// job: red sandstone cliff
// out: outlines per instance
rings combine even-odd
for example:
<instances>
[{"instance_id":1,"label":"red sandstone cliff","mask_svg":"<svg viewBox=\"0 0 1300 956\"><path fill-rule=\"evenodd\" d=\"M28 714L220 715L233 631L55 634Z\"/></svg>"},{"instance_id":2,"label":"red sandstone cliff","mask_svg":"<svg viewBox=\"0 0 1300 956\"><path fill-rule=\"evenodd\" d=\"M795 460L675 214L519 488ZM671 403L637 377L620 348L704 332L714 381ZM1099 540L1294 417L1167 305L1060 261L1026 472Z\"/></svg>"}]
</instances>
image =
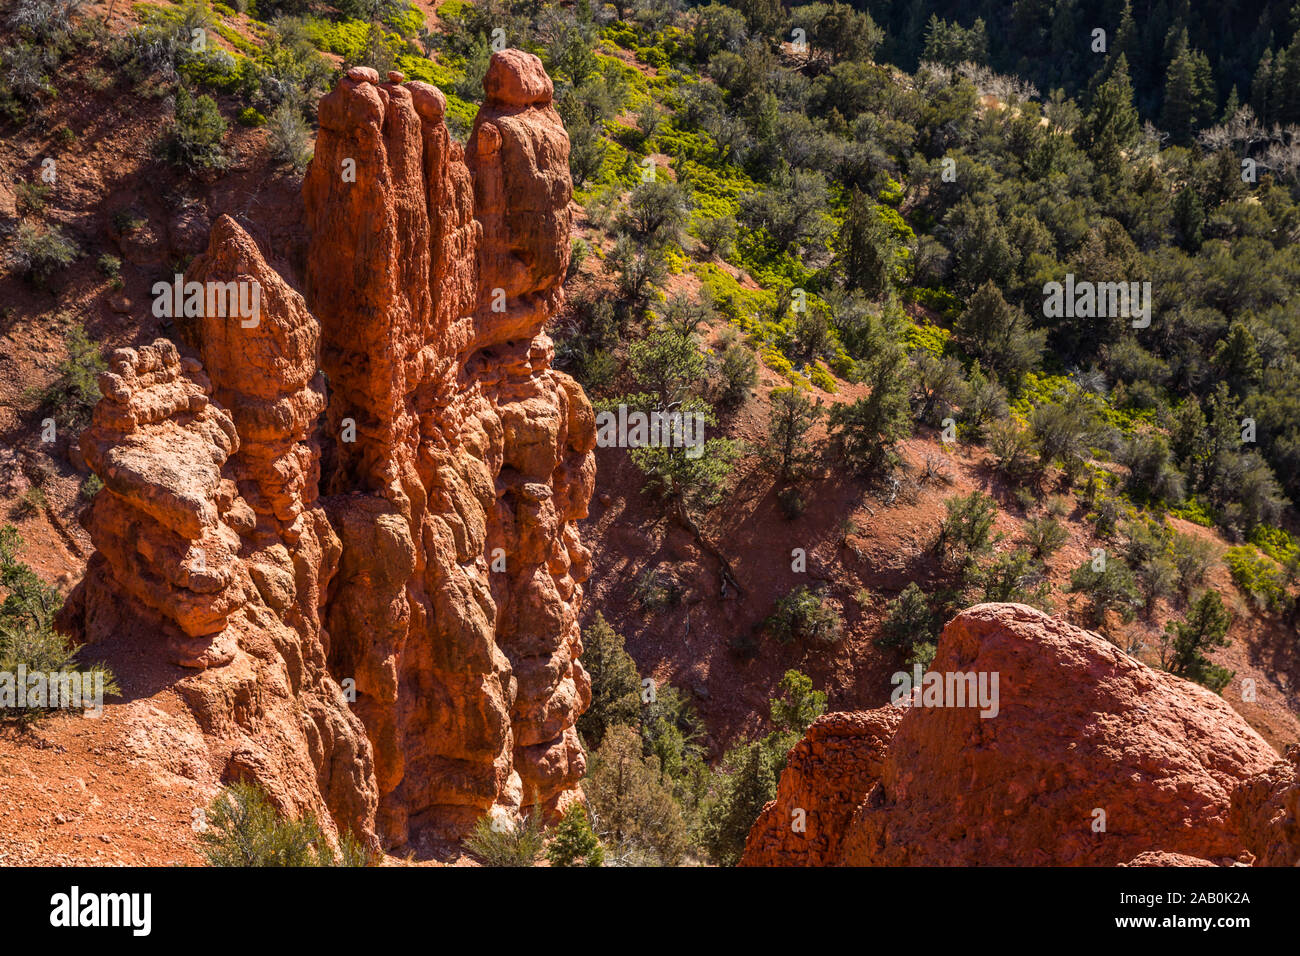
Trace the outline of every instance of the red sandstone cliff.
<instances>
[{"instance_id":1,"label":"red sandstone cliff","mask_svg":"<svg viewBox=\"0 0 1300 956\"><path fill-rule=\"evenodd\" d=\"M574 796L586 765L573 724L590 699L577 622L590 557L574 530L594 489L594 416L580 387L550 366L554 349L542 326L561 302L571 223L567 136L551 104L552 84L535 56L509 50L493 56L467 158L442 121L444 97L433 87L354 68L320 104L320 136L304 187L310 245L305 301L268 266L255 242L230 218L220 218L187 280L258 283L262 296L258 323L209 315L178 322L193 353L183 357L169 340L114 353L82 450L105 485L86 518L97 551L63 618L65 628L92 642L133 641L194 672L176 680L201 729L208 764L221 779L253 778L290 812L307 810L389 845L458 835L486 812L512 814L534 802L552 811Z\"/></svg>"},{"instance_id":2,"label":"red sandstone cliff","mask_svg":"<svg viewBox=\"0 0 1300 956\"><path fill-rule=\"evenodd\" d=\"M938 673L973 672L999 675L998 715L984 719L974 707L888 706L872 712L823 715L792 750L775 800L766 807L749 834L743 865L1083 865L1147 864L1178 855L1222 862L1256 855L1261 863L1285 863L1296 855L1294 771L1221 698L1196 685L1138 663L1099 637L1021 605L979 605L959 614L944 630L931 670ZM791 824L802 816L805 833Z\"/></svg>"}]
</instances>

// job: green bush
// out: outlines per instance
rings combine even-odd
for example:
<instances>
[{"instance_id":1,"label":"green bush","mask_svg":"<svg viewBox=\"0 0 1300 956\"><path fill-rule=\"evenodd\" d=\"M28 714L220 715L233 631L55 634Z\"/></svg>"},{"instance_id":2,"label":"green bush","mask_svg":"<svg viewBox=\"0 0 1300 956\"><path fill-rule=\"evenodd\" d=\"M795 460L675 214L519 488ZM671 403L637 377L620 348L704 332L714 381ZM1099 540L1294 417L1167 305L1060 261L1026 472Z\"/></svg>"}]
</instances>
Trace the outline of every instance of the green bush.
<instances>
[{"instance_id":1,"label":"green bush","mask_svg":"<svg viewBox=\"0 0 1300 956\"><path fill-rule=\"evenodd\" d=\"M1075 592L1086 592L1090 597L1094 623L1101 624L1105 610L1117 611L1123 620L1128 621L1132 619L1136 610L1142 603L1137 583L1132 572L1121 559L1107 557L1100 571L1094 568L1092 559L1085 560L1072 574L1070 591Z\"/></svg>"},{"instance_id":2,"label":"green bush","mask_svg":"<svg viewBox=\"0 0 1300 956\"><path fill-rule=\"evenodd\" d=\"M16 274L23 276L41 285L56 271L70 264L76 259L79 250L76 244L65 236L57 225L40 225L25 221L19 225L15 242L8 255L9 264Z\"/></svg>"},{"instance_id":3,"label":"green bush","mask_svg":"<svg viewBox=\"0 0 1300 956\"><path fill-rule=\"evenodd\" d=\"M77 652L54 628L54 618L63 605L63 597L56 589L44 583L36 573L18 557L23 541L14 527L6 525L0 528L0 586L6 595L0 603L0 673L15 674L21 666L29 674L39 673L46 674L80 673L83 679L99 677L104 695L117 695L120 691L111 671L99 664L80 665ZM48 707L18 707L0 706L0 719L27 724L50 712Z\"/></svg>"},{"instance_id":4,"label":"green bush","mask_svg":"<svg viewBox=\"0 0 1300 956\"><path fill-rule=\"evenodd\" d=\"M648 611L655 612L677 606L682 598L682 589L673 575L653 569L649 569L641 574L635 582L634 593L641 606Z\"/></svg>"},{"instance_id":5,"label":"green bush","mask_svg":"<svg viewBox=\"0 0 1300 956\"><path fill-rule=\"evenodd\" d=\"M1031 518L1025 524L1025 538L1035 557L1045 559L1049 557L1065 544L1069 536L1068 530L1055 516L1045 515Z\"/></svg>"},{"instance_id":6,"label":"green bush","mask_svg":"<svg viewBox=\"0 0 1300 956\"><path fill-rule=\"evenodd\" d=\"M251 106L241 109L237 115L237 121L242 125L246 127L255 128L264 125L267 121L265 116L257 110Z\"/></svg>"},{"instance_id":7,"label":"green bush","mask_svg":"<svg viewBox=\"0 0 1300 956\"><path fill-rule=\"evenodd\" d=\"M52 413L58 423L68 427L77 427L89 421L93 408L99 399L98 376L107 367L98 345L89 338L82 327L78 325L69 330L65 343L68 355L57 367L55 381L37 395L40 409Z\"/></svg>"},{"instance_id":8,"label":"green bush","mask_svg":"<svg viewBox=\"0 0 1300 956\"><path fill-rule=\"evenodd\" d=\"M341 835L337 854L330 845L316 818L309 813L299 820L286 819L279 814L260 787L239 781L222 789L203 814L203 826L198 835L199 851L210 865L222 867L267 867L364 866L369 862L367 853L357 840L348 834Z\"/></svg>"},{"instance_id":9,"label":"green bush","mask_svg":"<svg viewBox=\"0 0 1300 956\"><path fill-rule=\"evenodd\" d=\"M1229 548L1223 556L1234 583L1238 588L1250 597L1259 609L1274 612L1282 611L1289 602L1284 574L1274 561L1262 554L1252 544Z\"/></svg>"},{"instance_id":10,"label":"green bush","mask_svg":"<svg viewBox=\"0 0 1300 956\"><path fill-rule=\"evenodd\" d=\"M840 639L842 632L842 618L838 610L825 595L811 590L805 585L800 585L776 602L775 612L764 622L766 627L782 644L797 640L802 643L823 646L832 644Z\"/></svg>"},{"instance_id":11,"label":"green bush","mask_svg":"<svg viewBox=\"0 0 1300 956\"><path fill-rule=\"evenodd\" d=\"M163 154L172 163L191 172L223 170L228 165L229 159L221 145L227 130L227 124L213 99L206 95L194 96L182 85L177 96L173 118L161 141Z\"/></svg>"},{"instance_id":12,"label":"green bush","mask_svg":"<svg viewBox=\"0 0 1300 956\"><path fill-rule=\"evenodd\" d=\"M276 106L269 116L269 142L271 154L274 158L297 171L305 169L311 159L310 131L298 107L286 100Z\"/></svg>"},{"instance_id":13,"label":"green bush","mask_svg":"<svg viewBox=\"0 0 1300 956\"><path fill-rule=\"evenodd\" d=\"M1185 620L1181 622L1170 621L1166 626L1167 642L1173 646L1162 649L1162 664L1168 656L1168 668L1171 673L1200 683L1216 693L1222 691L1236 673L1211 663L1205 655L1206 650L1230 645L1226 635L1231 623L1231 617L1217 592L1210 589L1192 605Z\"/></svg>"},{"instance_id":14,"label":"green bush","mask_svg":"<svg viewBox=\"0 0 1300 956\"><path fill-rule=\"evenodd\" d=\"M920 663L924 670L933 658L939 631L939 618L931 607L928 596L915 582L911 582L896 599L886 606L886 617L881 627L881 635L875 640L879 647L903 649L908 667Z\"/></svg>"},{"instance_id":15,"label":"green bush","mask_svg":"<svg viewBox=\"0 0 1300 956\"><path fill-rule=\"evenodd\" d=\"M946 516L941 522L934 549L941 562L961 575L967 574L979 558L990 550L994 542L993 529L998 512L993 499L976 489L966 496L955 496L945 501Z\"/></svg>"},{"instance_id":16,"label":"green bush","mask_svg":"<svg viewBox=\"0 0 1300 956\"><path fill-rule=\"evenodd\" d=\"M518 822L511 823L499 818L485 816L478 821L472 833L464 842L464 846L486 866L499 867L530 867L536 864L544 849L544 832L539 813L524 815Z\"/></svg>"},{"instance_id":17,"label":"green bush","mask_svg":"<svg viewBox=\"0 0 1300 956\"><path fill-rule=\"evenodd\" d=\"M588 819L582 804L574 803L569 808L560 822L555 828L552 842L545 853L551 866L564 867L577 866L598 867L603 864L604 850Z\"/></svg>"}]
</instances>

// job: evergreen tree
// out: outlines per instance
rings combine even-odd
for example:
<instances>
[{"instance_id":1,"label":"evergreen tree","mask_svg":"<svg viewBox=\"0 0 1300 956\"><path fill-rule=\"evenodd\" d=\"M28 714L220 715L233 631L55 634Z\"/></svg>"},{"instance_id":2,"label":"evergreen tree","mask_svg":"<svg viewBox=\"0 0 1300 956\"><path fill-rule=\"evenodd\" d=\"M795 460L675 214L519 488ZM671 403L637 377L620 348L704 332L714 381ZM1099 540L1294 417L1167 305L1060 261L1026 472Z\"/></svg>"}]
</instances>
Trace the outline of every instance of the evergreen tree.
<instances>
[{"instance_id":1,"label":"evergreen tree","mask_svg":"<svg viewBox=\"0 0 1300 956\"><path fill-rule=\"evenodd\" d=\"M1098 165L1099 171L1111 175L1117 174L1123 165L1121 151L1131 145L1138 135L1140 124L1138 113L1133 103L1133 92L1126 55L1120 53L1108 70L1109 76L1098 88L1092 100L1092 105L1077 132L1078 140Z\"/></svg>"},{"instance_id":2,"label":"evergreen tree","mask_svg":"<svg viewBox=\"0 0 1300 956\"><path fill-rule=\"evenodd\" d=\"M829 419L831 431L840 444L844 460L862 474L875 474L893 461L893 445L911 432L910 405L910 366L902 347L893 343L862 364L863 380L871 387L870 395L851 404L839 403L833 407Z\"/></svg>"},{"instance_id":3,"label":"evergreen tree","mask_svg":"<svg viewBox=\"0 0 1300 956\"><path fill-rule=\"evenodd\" d=\"M763 449L763 457L775 467L782 481L791 481L811 457L807 435L823 414L822 406L814 405L800 387L774 388L770 394L771 406L768 425L768 440Z\"/></svg>"},{"instance_id":4,"label":"evergreen tree","mask_svg":"<svg viewBox=\"0 0 1300 956\"><path fill-rule=\"evenodd\" d=\"M604 850L589 822L584 807L577 802L569 807L561 821L555 828L553 840L547 851L547 859L551 866L564 867L577 866L598 867L603 864Z\"/></svg>"},{"instance_id":5,"label":"evergreen tree","mask_svg":"<svg viewBox=\"0 0 1300 956\"><path fill-rule=\"evenodd\" d=\"M1192 49L1183 49L1170 64L1166 76L1161 124L1175 144L1190 145L1196 130L1212 121L1215 114L1215 97L1209 63L1204 54Z\"/></svg>"},{"instance_id":6,"label":"evergreen tree","mask_svg":"<svg viewBox=\"0 0 1300 956\"><path fill-rule=\"evenodd\" d=\"M584 630L582 663L590 676L592 693L590 707L577 719L577 727L589 749L599 747L608 728L615 725L632 725L638 721L641 707L641 680L633 658L625 650L623 637L608 624L601 613L597 612L591 625Z\"/></svg>"},{"instance_id":7,"label":"evergreen tree","mask_svg":"<svg viewBox=\"0 0 1300 956\"><path fill-rule=\"evenodd\" d=\"M1208 590L1192 606L1183 622L1170 621L1165 627L1172 647L1167 647L1162 655L1173 651L1167 667L1171 673L1197 682L1216 692L1220 692L1232 678L1234 673L1211 663L1204 653L1209 650L1230 645L1226 635L1231 623L1231 617L1217 591Z\"/></svg>"},{"instance_id":8,"label":"evergreen tree","mask_svg":"<svg viewBox=\"0 0 1300 956\"><path fill-rule=\"evenodd\" d=\"M592 815L592 827L618 861L654 865L676 865L684 855L688 845L686 828L679 806L661 776L658 758L644 756L640 734L630 727L616 726L609 728L601 745L591 757L584 785Z\"/></svg>"},{"instance_id":9,"label":"evergreen tree","mask_svg":"<svg viewBox=\"0 0 1300 956\"><path fill-rule=\"evenodd\" d=\"M859 289L874 298L883 297L893 288L900 254L898 243L878 214L875 205L856 187L851 192L850 199L837 240L840 268L844 274L846 286L850 289Z\"/></svg>"},{"instance_id":10,"label":"evergreen tree","mask_svg":"<svg viewBox=\"0 0 1300 956\"><path fill-rule=\"evenodd\" d=\"M982 365L996 371L1006 379L1012 389L1018 388L1022 377L1038 365L1046 340L1046 330L1033 330L1023 311L1008 303L992 281L986 281L971 298L967 308L956 321L955 331L958 339L967 352L979 359Z\"/></svg>"}]
</instances>

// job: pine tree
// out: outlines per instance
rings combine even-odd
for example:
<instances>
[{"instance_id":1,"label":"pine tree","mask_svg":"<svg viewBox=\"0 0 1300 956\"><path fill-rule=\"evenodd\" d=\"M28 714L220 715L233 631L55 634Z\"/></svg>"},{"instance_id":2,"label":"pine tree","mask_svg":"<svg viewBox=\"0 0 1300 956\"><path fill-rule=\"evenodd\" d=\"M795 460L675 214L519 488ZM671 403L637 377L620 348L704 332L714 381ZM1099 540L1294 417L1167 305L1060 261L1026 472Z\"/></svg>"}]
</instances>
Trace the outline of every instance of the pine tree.
<instances>
[{"instance_id":1,"label":"pine tree","mask_svg":"<svg viewBox=\"0 0 1300 956\"><path fill-rule=\"evenodd\" d=\"M1266 49L1260 58L1251 85L1251 104L1254 112L1262 125L1267 126L1276 120L1274 89L1274 52L1270 49Z\"/></svg>"},{"instance_id":2,"label":"pine tree","mask_svg":"<svg viewBox=\"0 0 1300 956\"><path fill-rule=\"evenodd\" d=\"M585 809L581 804L575 803L569 807L561 821L555 828L553 840L547 851L547 859L552 866L561 867L577 866L600 867L604 860L604 850L597 836L590 826Z\"/></svg>"},{"instance_id":3,"label":"pine tree","mask_svg":"<svg viewBox=\"0 0 1300 956\"><path fill-rule=\"evenodd\" d=\"M791 481L810 457L808 433L823 414L823 409L811 401L802 390L796 387L774 388L770 394L771 404L768 427L768 441L763 449L763 455L777 470L782 481Z\"/></svg>"},{"instance_id":4,"label":"pine tree","mask_svg":"<svg viewBox=\"0 0 1300 956\"><path fill-rule=\"evenodd\" d=\"M1190 145L1196 129L1212 120L1215 112L1215 103L1212 78L1208 61L1203 53L1190 49L1184 49L1171 63L1166 74L1164 107L1161 116L1161 124L1169 133L1172 141L1181 145Z\"/></svg>"},{"instance_id":5,"label":"pine tree","mask_svg":"<svg viewBox=\"0 0 1300 956\"><path fill-rule=\"evenodd\" d=\"M1023 377L1039 362L1046 340L1046 331L1030 329L1028 318L1022 310L1008 303L992 281L983 284L970 299L967 309L957 320L955 329L958 339L967 352L979 359L984 365L1000 373L1014 389Z\"/></svg>"},{"instance_id":6,"label":"pine tree","mask_svg":"<svg viewBox=\"0 0 1300 956\"><path fill-rule=\"evenodd\" d=\"M1216 692L1221 691L1232 678L1233 672L1211 663L1205 655L1205 651L1230 645L1226 635L1231 623L1231 617L1217 591L1210 590L1205 592L1192 606L1184 622L1168 622L1166 628L1168 643L1162 655L1172 649L1172 657L1167 668L1171 673L1195 681Z\"/></svg>"},{"instance_id":7,"label":"pine tree","mask_svg":"<svg viewBox=\"0 0 1300 956\"><path fill-rule=\"evenodd\" d=\"M1109 77L1098 87L1085 121L1079 126L1079 141L1088 151L1102 172L1113 175L1120 170L1122 162L1121 150L1131 145L1136 138L1140 127L1138 114L1133 102L1133 92L1126 55L1120 53L1109 70Z\"/></svg>"},{"instance_id":8,"label":"pine tree","mask_svg":"<svg viewBox=\"0 0 1300 956\"><path fill-rule=\"evenodd\" d=\"M641 680L634 660L625 650L624 639L607 622L598 611L592 624L584 630L582 662L591 679L592 696L589 708L577 720L578 729L589 748L599 748L608 728L615 725L631 725L637 723L641 707Z\"/></svg>"}]
</instances>

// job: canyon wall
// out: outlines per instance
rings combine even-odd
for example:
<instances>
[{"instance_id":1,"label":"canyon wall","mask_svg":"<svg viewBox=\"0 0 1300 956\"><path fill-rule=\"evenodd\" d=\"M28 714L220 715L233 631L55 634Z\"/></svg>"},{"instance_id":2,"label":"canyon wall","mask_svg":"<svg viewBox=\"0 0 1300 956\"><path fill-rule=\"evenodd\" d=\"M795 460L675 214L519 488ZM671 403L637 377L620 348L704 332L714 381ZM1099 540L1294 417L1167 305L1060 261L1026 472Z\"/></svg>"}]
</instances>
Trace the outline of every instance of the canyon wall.
<instances>
[{"instance_id":1,"label":"canyon wall","mask_svg":"<svg viewBox=\"0 0 1300 956\"><path fill-rule=\"evenodd\" d=\"M168 341L114 352L82 450L105 484L85 519L97 550L63 617L64 629L93 643L129 640L194 673L175 680L202 728L211 764L222 779L253 779L290 812L311 811L390 847L461 836L482 815L559 810L576 795L586 762L573 724L590 699L577 622L590 556L575 532L594 488L594 414L579 385L551 368L553 346L542 327L562 302L572 220L567 135L551 104L552 85L536 57L509 49L493 56L484 83L486 97L466 148L450 139L437 88L354 67L320 103L317 150L303 186L310 243L305 300L267 266L255 242L224 216L185 278L202 282L258 282L263 294L257 322L205 314L178 321L187 354Z\"/></svg>"},{"instance_id":2,"label":"canyon wall","mask_svg":"<svg viewBox=\"0 0 1300 956\"><path fill-rule=\"evenodd\" d=\"M750 833L741 865L1144 865L1170 859L1196 858L1220 864L1254 860L1264 864L1292 862L1296 854L1294 761L1279 761L1277 755L1222 698L1192 683L1145 666L1097 636L1022 605L985 604L961 612L944 629L931 670L937 674L999 674L997 714L986 718L976 706L940 706L915 698L869 712L828 714L817 720L790 753L775 800L766 806Z\"/></svg>"}]
</instances>

